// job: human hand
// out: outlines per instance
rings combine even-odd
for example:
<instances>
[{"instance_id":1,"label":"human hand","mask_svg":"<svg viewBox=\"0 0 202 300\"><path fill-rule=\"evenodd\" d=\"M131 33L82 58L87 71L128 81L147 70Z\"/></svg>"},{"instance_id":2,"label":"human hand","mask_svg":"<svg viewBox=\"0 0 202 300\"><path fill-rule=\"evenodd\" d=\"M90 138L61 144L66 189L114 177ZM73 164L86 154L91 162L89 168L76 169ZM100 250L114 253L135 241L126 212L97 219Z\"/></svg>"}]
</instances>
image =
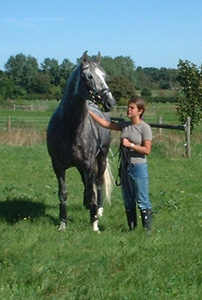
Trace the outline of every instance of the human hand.
<instances>
[{"instance_id":1,"label":"human hand","mask_svg":"<svg viewBox=\"0 0 202 300\"><path fill-rule=\"evenodd\" d=\"M122 145L126 147L130 147L131 143L127 138L123 138L125 139L122 139Z\"/></svg>"}]
</instances>

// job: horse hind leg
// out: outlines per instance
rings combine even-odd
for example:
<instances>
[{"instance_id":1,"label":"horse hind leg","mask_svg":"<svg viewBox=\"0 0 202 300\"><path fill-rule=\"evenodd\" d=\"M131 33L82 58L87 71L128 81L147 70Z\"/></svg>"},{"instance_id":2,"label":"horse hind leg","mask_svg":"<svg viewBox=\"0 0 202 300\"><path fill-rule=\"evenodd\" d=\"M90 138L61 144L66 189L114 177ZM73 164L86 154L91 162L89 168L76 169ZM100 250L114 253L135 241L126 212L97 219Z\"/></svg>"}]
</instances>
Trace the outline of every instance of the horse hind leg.
<instances>
[{"instance_id":1,"label":"horse hind leg","mask_svg":"<svg viewBox=\"0 0 202 300\"><path fill-rule=\"evenodd\" d=\"M103 195L102 188L98 185L97 187L97 181L96 179L96 184L94 184L94 189L93 189L96 196L95 201L96 204L97 202L97 215L98 217L102 217L103 215L104 208L103 207Z\"/></svg>"},{"instance_id":2,"label":"horse hind leg","mask_svg":"<svg viewBox=\"0 0 202 300\"><path fill-rule=\"evenodd\" d=\"M100 233L99 226L98 212L97 197L96 192L92 187L92 193L90 197L91 201L90 205L89 209L90 207L90 221L93 226L93 231L99 233Z\"/></svg>"},{"instance_id":3,"label":"horse hind leg","mask_svg":"<svg viewBox=\"0 0 202 300\"><path fill-rule=\"evenodd\" d=\"M95 178L95 174L94 172L90 172L90 174L88 173L81 173L82 175L82 179L84 186L84 199L83 203L86 208L89 209L90 213L90 222L93 226L93 231L99 233L99 226L98 214L97 195L97 189L95 183L94 185Z\"/></svg>"},{"instance_id":4,"label":"horse hind leg","mask_svg":"<svg viewBox=\"0 0 202 300\"><path fill-rule=\"evenodd\" d=\"M97 197L98 209L97 213L98 217L102 217L103 215L104 208L103 205L103 200L102 189L98 188L97 191Z\"/></svg>"},{"instance_id":5,"label":"horse hind leg","mask_svg":"<svg viewBox=\"0 0 202 300\"><path fill-rule=\"evenodd\" d=\"M97 170L96 183L97 191L97 195L98 213L97 211L98 217L102 217L103 215L104 208L103 201L103 190L102 192L104 181L104 175L106 168L107 165L106 154L105 155L101 154L97 159L97 166L98 166Z\"/></svg>"},{"instance_id":6,"label":"horse hind leg","mask_svg":"<svg viewBox=\"0 0 202 300\"><path fill-rule=\"evenodd\" d=\"M58 183L58 189L59 207L59 216L60 222L59 231L64 230L66 229L67 219L67 210L66 205L67 195L67 191L65 181L65 171L63 171L57 172L54 167L54 169L57 177Z\"/></svg>"},{"instance_id":7,"label":"horse hind leg","mask_svg":"<svg viewBox=\"0 0 202 300\"><path fill-rule=\"evenodd\" d=\"M99 233L100 233L99 226L99 222L97 212L97 205L94 203L93 202L90 206L90 220L92 224L93 228L93 231Z\"/></svg>"}]
</instances>

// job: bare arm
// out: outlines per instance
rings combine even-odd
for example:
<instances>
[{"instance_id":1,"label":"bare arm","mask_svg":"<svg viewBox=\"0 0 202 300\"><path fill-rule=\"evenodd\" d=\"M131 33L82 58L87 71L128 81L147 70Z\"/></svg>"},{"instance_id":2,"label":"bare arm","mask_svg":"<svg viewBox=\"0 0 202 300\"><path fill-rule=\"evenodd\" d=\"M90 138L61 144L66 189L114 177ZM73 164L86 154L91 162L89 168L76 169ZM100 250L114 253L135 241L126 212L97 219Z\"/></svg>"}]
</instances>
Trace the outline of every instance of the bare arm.
<instances>
[{"instance_id":1,"label":"bare arm","mask_svg":"<svg viewBox=\"0 0 202 300\"><path fill-rule=\"evenodd\" d=\"M122 141L122 143L124 146L134 150L139 153L142 154L149 155L151 151L152 140L151 142L151 140L147 140L143 141L143 145L139 146L135 145L127 139L125 137Z\"/></svg>"},{"instance_id":2,"label":"bare arm","mask_svg":"<svg viewBox=\"0 0 202 300\"><path fill-rule=\"evenodd\" d=\"M120 129L118 123L110 122L98 116L91 111L89 109L89 113L93 119L95 121L100 125L105 128L112 130L120 131Z\"/></svg>"}]
</instances>

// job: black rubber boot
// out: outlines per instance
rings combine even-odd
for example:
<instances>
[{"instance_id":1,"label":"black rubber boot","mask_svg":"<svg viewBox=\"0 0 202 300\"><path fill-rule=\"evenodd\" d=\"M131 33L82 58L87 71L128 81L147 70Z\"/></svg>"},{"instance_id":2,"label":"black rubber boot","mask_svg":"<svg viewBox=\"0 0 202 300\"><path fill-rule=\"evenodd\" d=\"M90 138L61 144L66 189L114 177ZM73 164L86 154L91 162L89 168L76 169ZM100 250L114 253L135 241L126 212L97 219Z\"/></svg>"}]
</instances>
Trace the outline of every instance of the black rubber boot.
<instances>
[{"instance_id":1,"label":"black rubber boot","mask_svg":"<svg viewBox=\"0 0 202 300\"><path fill-rule=\"evenodd\" d=\"M135 228L137 225L137 219L136 208L133 210L126 210L127 222L129 227L129 231L130 230L136 229Z\"/></svg>"},{"instance_id":2,"label":"black rubber boot","mask_svg":"<svg viewBox=\"0 0 202 300\"><path fill-rule=\"evenodd\" d=\"M152 218L152 211L151 209L147 209L145 210L141 210L141 212L142 224L146 231L147 230L149 232L151 232Z\"/></svg>"}]
</instances>

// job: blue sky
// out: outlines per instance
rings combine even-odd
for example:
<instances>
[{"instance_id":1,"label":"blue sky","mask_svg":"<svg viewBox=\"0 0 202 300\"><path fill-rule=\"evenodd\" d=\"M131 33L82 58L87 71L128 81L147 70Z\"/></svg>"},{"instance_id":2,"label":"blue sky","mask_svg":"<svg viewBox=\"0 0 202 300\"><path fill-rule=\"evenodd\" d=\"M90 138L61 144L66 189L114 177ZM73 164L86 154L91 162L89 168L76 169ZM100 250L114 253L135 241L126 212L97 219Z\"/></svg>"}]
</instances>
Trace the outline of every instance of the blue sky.
<instances>
[{"instance_id":1,"label":"blue sky","mask_svg":"<svg viewBox=\"0 0 202 300\"><path fill-rule=\"evenodd\" d=\"M15 55L21 53L35 57L40 65L46 58L55 58L60 64L66 57L74 64L86 49L90 55L95 55L100 51L102 56L109 56L113 58L117 56L130 56L134 62L136 66L162 68L177 68L179 59L188 60L200 67L202 60L202 0L196 0L74 0L0 0L0 69L4 70L4 65L11 55Z\"/></svg>"}]
</instances>

